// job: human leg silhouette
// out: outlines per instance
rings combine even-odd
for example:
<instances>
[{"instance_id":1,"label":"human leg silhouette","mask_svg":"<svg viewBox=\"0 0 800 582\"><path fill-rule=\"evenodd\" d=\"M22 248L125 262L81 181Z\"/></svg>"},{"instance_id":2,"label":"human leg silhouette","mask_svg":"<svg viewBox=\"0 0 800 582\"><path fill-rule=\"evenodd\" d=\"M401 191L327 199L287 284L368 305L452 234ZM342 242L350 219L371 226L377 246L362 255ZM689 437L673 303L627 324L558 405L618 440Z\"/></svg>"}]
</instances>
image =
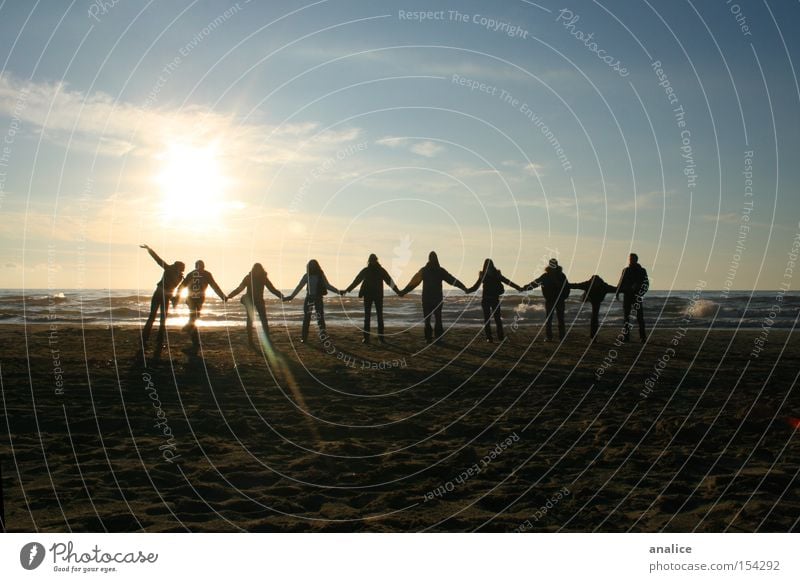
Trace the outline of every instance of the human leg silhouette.
<instances>
[{"instance_id":1,"label":"human leg silhouette","mask_svg":"<svg viewBox=\"0 0 800 582\"><path fill-rule=\"evenodd\" d=\"M595 338L599 330L599 318L600 302L592 302L591 307L590 337L593 339Z\"/></svg>"},{"instance_id":2,"label":"human leg silhouette","mask_svg":"<svg viewBox=\"0 0 800 582\"><path fill-rule=\"evenodd\" d=\"M483 297L481 303L483 313L484 325L484 332L486 340L489 342L493 341L491 328L492 304L491 300L487 297Z\"/></svg>"},{"instance_id":3,"label":"human leg silhouette","mask_svg":"<svg viewBox=\"0 0 800 582\"><path fill-rule=\"evenodd\" d=\"M304 303L304 314L302 326L301 337L301 342L306 342L308 335L312 312L313 312L314 304L313 300L307 297Z\"/></svg>"},{"instance_id":4,"label":"human leg silhouette","mask_svg":"<svg viewBox=\"0 0 800 582\"><path fill-rule=\"evenodd\" d=\"M318 334L321 336L326 330L326 326L324 314L324 305L322 297L315 299L313 303L315 312L316 312L316 317L318 329Z\"/></svg>"},{"instance_id":5,"label":"human leg silhouette","mask_svg":"<svg viewBox=\"0 0 800 582\"><path fill-rule=\"evenodd\" d=\"M498 340L503 341L504 339L504 332L501 311L500 300L501 299L497 298L494 303L492 307L493 314L497 330L497 334Z\"/></svg>"},{"instance_id":6,"label":"human leg silhouette","mask_svg":"<svg viewBox=\"0 0 800 582\"><path fill-rule=\"evenodd\" d=\"M364 299L364 315L363 338L363 343L369 343L370 339L371 315L373 300L372 298L366 297Z\"/></svg>"},{"instance_id":7,"label":"human leg silhouette","mask_svg":"<svg viewBox=\"0 0 800 582\"><path fill-rule=\"evenodd\" d=\"M634 294L624 294L623 299L623 308L624 322L622 334L624 342L628 342L631 327L630 320L631 311L634 304Z\"/></svg>"},{"instance_id":8,"label":"human leg silhouette","mask_svg":"<svg viewBox=\"0 0 800 582\"><path fill-rule=\"evenodd\" d=\"M259 302L256 302L254 306L259 318L265 338L269 341L269 327L265 304L263 300Z\"/></svg>"},{"instance_id":9,"label":"human leg silhouette","mask_svg":"<svg viewBox=\"0 0 800 582\"><path fill-rule=\"evenodd\" d=\"M435 326L434 331L434 336L435 342L439 340L443 334L443 326L442 317L443 305L443 301L439 301L437 305L435 306L434 311Z\"/></svg>"},{"instance_id":10,"label":"human leg silhouette","mask_svg":"<svg viewBox=\"0 0 800 582\"><path fill-rule=\"evenodd\" d=\"M378 334L379 341L384 344L385 342L384 330L385 331L384 325L383 302L383 298L379 297L374 300L374 301L376 311Z\"/></svg>"},{"instance_id":11,"label":"human leg silhouette","mask_svg":"<svg viewBox=\"0 0 800 582\"><path fill-rule=\"evenodd\" d=\"M436 303L429 301L423 300L422 304L423 308L424 323L424 327L425 339L429 344L432 340L433 336L433 332L431 322Z\"/></svg>"},{"instance_id":12,"label":"human leg silhouette","mask_svg":"<svg viewBox=\"0 0 800 582\"><path fill-rule=\"evenodd\" d=\"M545 318L545 331L547 340L552 340L553 335L552 330L552 320L554 315L555 307L555 302L551 302L546 300L545 303L545 309L546 313Z\"/></svg>"},{"instance_id":13,"label":"human leg silhouette","mask_svg":"<svg viewBox=\"0 0 800 582\"><path fill-rule=\"evenodd\" d=\"M147 319L142 330L142 339L143 343L147 343L150 335L155 318L162 304L163 293L160 292L162 288L158 287L151 298L150 311Z\"/></svg>"},{"instance_id":14,"label":"human leg silhouette","mask_svg":"<svg viewBox=\"0 0 800 582\"><path fill-rule=\"evenodd\" d=\"M565 302L562 300L556 303L556 314L558 322L559 338L563 340L565 336Z\"/></svg>"}]
</instances>

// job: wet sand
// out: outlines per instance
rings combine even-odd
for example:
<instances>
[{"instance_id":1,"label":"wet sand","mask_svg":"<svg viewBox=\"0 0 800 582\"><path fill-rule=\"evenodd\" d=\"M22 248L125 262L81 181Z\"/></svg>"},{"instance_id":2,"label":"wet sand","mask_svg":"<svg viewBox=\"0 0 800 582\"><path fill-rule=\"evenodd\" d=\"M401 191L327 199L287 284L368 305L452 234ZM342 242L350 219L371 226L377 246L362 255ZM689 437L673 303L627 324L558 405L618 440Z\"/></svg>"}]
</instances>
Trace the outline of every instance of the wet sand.
<instances>
[{"instance_id":1,"label":"wet sand","mask_svg":"<svg viewBox=\"0 0 800 582\"><path fill-rule=\"evenodd\" d=\"M503 344L486 344L476 328L449 331L441 345L426 346L419 328L390 336L388 344L363 346L355 328L329 328L330 340L298 344L298 330L274 329L271 350L251 349L241 328L203 330L201 354L188 354L189 338L172 328L160 358L139 356L136 328L92 329L2 326L0 333L3 420L1 455L8 531L580 531L791 531L798 528L800 499L797 495L800 433L789 419L800 416L798 336L774 329L757 358L751 355L758 332L692 330L677 339L675 330L655 330L648 344L614 345L615 330L603 330L599 341L590 347L585 329L574 330L563 344L542 342L536 325L511 332Z\"/></svg>"}]
</instances>

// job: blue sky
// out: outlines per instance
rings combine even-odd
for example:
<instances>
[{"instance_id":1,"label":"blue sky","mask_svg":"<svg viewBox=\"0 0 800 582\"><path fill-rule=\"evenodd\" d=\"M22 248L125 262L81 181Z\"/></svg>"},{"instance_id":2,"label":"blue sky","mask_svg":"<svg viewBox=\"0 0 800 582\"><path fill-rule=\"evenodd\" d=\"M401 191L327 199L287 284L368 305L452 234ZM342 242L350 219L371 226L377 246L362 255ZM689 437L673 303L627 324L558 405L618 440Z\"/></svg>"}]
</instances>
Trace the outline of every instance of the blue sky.
<instances>
[{"instance_id":1,"label":"blue sky","mask_svg":"<svg viewBox=\"0 0 800 582\"><path fill-rule=\"evenodd\" d=\"M800 60L792 24L798 20L798 6L780 2L567 2L315 2L190 2L151 3L122 0L104 3L50 1L0 4L0 215L0 288L150 288L159 273L137 244L147 242L168 260L203 258L226 288L235 284L254 261L262 261L278 286L292 287L309 258L318 258L335 284L346 285L371 251L404 283L434 248L451 271L468 281L488 255L517 283L531 280L550 256L557 256L572 280L583 280L594 272L615 280L630 250L638 252L657 289L692 288L702 279L708 288L773 289L781 285L800 216L798 154L800 96L793 67ZM752 152L752 196L745 196L745 152ZM406 16L417 11L434 12L425 22ZM665 79L678 101L669 104ZM674 108L685 111L680 128Z\"/></svg>"}]
</instances>

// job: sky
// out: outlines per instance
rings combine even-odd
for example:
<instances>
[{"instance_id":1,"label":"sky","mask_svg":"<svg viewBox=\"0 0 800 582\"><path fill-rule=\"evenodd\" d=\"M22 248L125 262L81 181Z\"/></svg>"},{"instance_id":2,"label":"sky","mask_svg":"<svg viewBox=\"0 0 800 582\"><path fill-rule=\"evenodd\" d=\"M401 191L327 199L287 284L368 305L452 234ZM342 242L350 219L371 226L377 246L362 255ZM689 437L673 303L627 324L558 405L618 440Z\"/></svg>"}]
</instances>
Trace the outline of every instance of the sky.
<instances>
[{"instance_id":1,"label":"sky","mask_svg":"<svg viewBox=\"0 0 800 582\"><path fill-rule=\"evenodd\" d=\"M630 252L637 252L656 289L794 289L792 257L800 227L799 165L800 93L794 65L800 61L796 31L800 5L786 2L528 2L399 2L332 0L315 2L44 0L0 3L0 287L53 290L111 288L150 289L161 273L139 244L150 244L166 261L203 259L225 290L234 288L255 261L263 264L278 287L293 288L311 257L320 261L333 285L346 286L374 251L402 286L436 249L444 267L471 285L487 256L519 285L534 279L553 256L573 281L597 273L614 283Z\"/></svg>"}]
</instances>

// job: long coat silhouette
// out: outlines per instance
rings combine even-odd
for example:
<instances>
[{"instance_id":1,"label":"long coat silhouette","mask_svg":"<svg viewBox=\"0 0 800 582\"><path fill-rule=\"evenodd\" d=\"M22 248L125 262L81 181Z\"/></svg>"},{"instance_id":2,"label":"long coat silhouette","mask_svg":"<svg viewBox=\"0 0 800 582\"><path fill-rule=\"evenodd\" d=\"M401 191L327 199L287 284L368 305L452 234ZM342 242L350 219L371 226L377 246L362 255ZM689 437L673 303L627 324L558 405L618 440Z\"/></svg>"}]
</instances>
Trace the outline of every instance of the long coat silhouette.
<instances>
[{"instance_id":1,"label":"long coat silhouette","mask_svg":"<svg viewBox=\"0 0 800 582\"><path fill-rule=\"evenodd\" d=\"M524 286L524 289L531 289L541 287L545 302L545 309L546 313L545 328L547 341L552 340L552 322L554 315L557 317L560 340L565 337L565 324L564 320L565 310L565 300L569 296L570 290L568 279L559 265L556 259L550 259L548 266L542 275L530 283Z\"/></svg>"},{"instance_id":2,"label":"long coat silhouette","mask_svg":"<svg viewBox=\"0 0 800 582\"><path fill-rule=\"evenodd\" d=\"M442 313L443 301L443 281L466 292L466 287L450 273L440 266L437 254L431 250L428 263L416 273L408 284L401 292L404 296L422 283L422 301L426 341L429 343L440 338L443 333ZM431 319L435 319L435 329L431 328Z\"/></svg>"},{"instance_id":3,"label":"long coat silhouette","mask_svg":"<svg viewBox=\"0 0 800 582\"><path fill-rule=\"evenodd\" d=\"M617 287L617 298L623 293L623 306L624 320L623 335L624 341L628 342L631 327L630 320L631 313L635 310L639 331L640 339L643 343L646 339L643 299L649 288L649 279L646 271L638 262L638 255L631 253L629 257L629 266L623 269Z\"/></svg>"}]
</instances>

